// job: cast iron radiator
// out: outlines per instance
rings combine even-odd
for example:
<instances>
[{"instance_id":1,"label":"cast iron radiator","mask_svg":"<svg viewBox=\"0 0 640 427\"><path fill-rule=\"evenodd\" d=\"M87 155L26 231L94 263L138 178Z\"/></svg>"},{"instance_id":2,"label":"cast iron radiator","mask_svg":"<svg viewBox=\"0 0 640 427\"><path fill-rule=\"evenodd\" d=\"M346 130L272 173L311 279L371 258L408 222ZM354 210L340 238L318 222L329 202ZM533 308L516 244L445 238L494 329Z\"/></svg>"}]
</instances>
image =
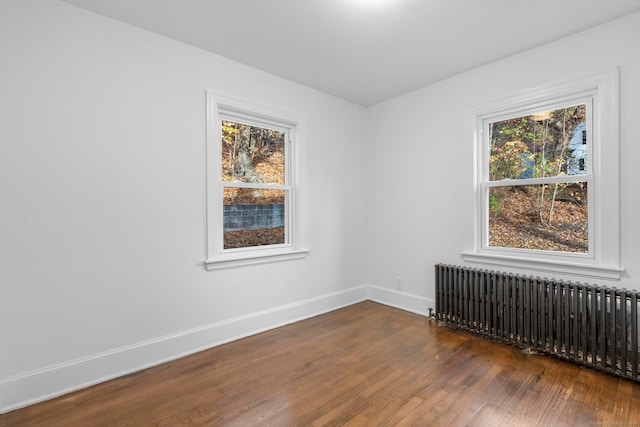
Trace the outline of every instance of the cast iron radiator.
<instances>
[{"instance_id":1,"label":"cast iron radiator","mask_svg":"<svg viewBox=\"0 0 640 427\"><path fill-rule=\"evenodd\" d=\"M548 354L640 382L639 351L638 347L639 333L638 315L639 303L638 292L499 272L448 265L436 264L435 269L436 293L436 321L537 352Z\"/></svg>"}]
</instances>

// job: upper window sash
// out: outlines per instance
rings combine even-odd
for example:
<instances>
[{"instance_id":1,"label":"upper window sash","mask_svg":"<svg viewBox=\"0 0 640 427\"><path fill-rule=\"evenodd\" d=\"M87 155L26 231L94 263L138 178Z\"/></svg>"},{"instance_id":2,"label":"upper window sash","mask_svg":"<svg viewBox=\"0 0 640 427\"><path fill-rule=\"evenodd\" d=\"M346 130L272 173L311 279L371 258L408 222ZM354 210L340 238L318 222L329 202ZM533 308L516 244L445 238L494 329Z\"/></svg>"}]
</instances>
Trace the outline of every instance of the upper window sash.
<instances>
[{"instance_id":1,"label":"upper window sash","mask_svg":"<svg viewBox=\"0 0 640 427\"><path fill-rule=\"evenodd\" d=\"M284 183L280 184L271 182L263 183L248 183L237 180L227 181L223 180L222 165L222 159L219 154L217 161L219 164L219 185L223 187L234 188L251 188L271 190L277 189L286 190L291 190L291 176L292 170L291 165L292 150L292 142L295 137L295 127L289 126L284 126L280 123L264 120L255 120L245 115L233 114L229 114L225 111L219 112L219 124L223 121L227 121L250 126L284 133L283 141L284 155ZM223 135L220 133L220 142Z\"/></svg>"},{"instance_id":2,"label":"upper window sash","mask_svg":"<svg viewBox=\"0 0 640 427\"><path fill-rule=\"evenodd\" d=\"M478 118L478 139L481 146L479 150L482 154L482 159L479 168L479 182L485 187L565 183L590 181L593 176L593 152L592 148L594 144L593 137L594 133L593 118L593 99L596 94L592 93L589 97L570 98L563 101L546 104L540 104L534 109L515 108L511 110L501 111L499 115L492 115ZM563 109L575 105L586 105L586 138L587 162L586 167L587 173L578 175L560 174L553 176L512 179L491 180L490 175L491 139L490 124L510 119L535 115L540 113Z\"/></svg>"}]
</instances>

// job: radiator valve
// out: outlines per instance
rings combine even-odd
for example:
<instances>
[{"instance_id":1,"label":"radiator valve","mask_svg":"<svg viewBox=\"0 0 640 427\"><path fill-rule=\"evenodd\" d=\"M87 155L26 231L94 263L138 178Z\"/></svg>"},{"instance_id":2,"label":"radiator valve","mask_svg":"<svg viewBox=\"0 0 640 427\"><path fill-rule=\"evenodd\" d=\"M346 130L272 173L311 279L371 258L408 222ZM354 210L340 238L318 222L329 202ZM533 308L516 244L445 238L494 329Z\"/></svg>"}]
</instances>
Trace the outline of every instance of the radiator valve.
<instances>
[{"instance_id":1,"label":"radiator valve","mask_svg":"<svg viewBox=\"0 0 640 427\"><path fill-rule=\"evenodd\" d=\"M433 318L433 308L428 308L428 311L429 313L428 317L431 321Z\"/></svg>"}]
</instances>

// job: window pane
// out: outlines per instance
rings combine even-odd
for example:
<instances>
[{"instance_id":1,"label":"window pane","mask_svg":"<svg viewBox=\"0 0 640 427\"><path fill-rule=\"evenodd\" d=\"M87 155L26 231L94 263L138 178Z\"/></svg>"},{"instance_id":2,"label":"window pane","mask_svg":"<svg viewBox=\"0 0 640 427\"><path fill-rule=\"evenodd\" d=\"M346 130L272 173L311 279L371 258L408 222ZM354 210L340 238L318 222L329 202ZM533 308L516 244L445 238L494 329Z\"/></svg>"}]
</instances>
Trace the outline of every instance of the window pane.
<instances>
[{"instance_id":1,"label":"window pane","mask_svg":"<svg viewBox=\"0 0 640 427\"><path fill-rule=\"evenodd\" d=\"M490 163L489 168L490 180L539 178L563 175L581 175L586 173L587 143L586 104L581 104L560 109L489 123L490 143Z\"/></svg>"},{"instance_id":2,"label":"window pane","mask_svg":"<svg viewBox=\"0 0 640 427\"><path fill-rule=\"evenodd\" d=\"M227 182L238 181L250 183L262 183L285 184L285 155L284 148L285 132L271 130L228 121L222 121L222 180Z\"/></svg>"},{"instance_id":3,"label":"window pane","mask_svg":"<svg viewBox=\"0 0 640 427\"><path fill-rule=\"evenodd\" d=\"M224 249L281 244L286 243L285 204L286 190L267 190L240 188L224 188L224 210L223 214L224 232Z\"/></svg>"},{"instance_id":4,"label":"window pane","mask_svg":"<svg viewBox=\"0 0 640 427\"><path fill-rule=\"evenodd\" d=\"M570 184L496 187L490 189L488 202L489 220L489 246L498 247L580 253L589 253L588 232L587 183Z\"/></svg>"}]
</instances>

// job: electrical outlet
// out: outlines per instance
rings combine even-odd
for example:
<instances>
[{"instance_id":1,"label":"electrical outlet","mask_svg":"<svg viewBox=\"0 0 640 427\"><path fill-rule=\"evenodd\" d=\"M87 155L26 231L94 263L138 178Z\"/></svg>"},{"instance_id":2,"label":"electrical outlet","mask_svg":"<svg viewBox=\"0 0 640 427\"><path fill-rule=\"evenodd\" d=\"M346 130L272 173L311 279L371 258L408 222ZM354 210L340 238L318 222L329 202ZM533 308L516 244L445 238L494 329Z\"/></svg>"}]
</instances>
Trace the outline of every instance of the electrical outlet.
<instances>
[{"instance_id":1,"label":"electrical outlet","mask_svg":"<svg viewBox=\"0 0 640 427\"><path fill-rule=\"evenodd\" d=\"M402 290L403 288L403 284L404 278L400 276L397 276L396 279L396 289L398 290Z\"/></svg>"}]
</instances>

